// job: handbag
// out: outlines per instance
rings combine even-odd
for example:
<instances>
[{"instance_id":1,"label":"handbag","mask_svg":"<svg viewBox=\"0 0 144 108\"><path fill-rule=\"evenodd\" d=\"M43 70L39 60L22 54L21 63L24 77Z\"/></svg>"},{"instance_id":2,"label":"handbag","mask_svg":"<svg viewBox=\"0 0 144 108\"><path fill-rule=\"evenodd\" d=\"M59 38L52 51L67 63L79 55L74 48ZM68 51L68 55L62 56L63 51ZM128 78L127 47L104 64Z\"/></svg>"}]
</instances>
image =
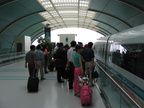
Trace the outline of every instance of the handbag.
<instances>
[{"instance_id":1,"label":"handbag","mask_svg":"<svg viewBox=\"0 0 144 108\"><path fill-rule=\"evenodd\" d=\"M94 78L98 78L99 76L98 72L95 70L92 72L92 76L93 80Z\"/></svg>"}]
</instances>

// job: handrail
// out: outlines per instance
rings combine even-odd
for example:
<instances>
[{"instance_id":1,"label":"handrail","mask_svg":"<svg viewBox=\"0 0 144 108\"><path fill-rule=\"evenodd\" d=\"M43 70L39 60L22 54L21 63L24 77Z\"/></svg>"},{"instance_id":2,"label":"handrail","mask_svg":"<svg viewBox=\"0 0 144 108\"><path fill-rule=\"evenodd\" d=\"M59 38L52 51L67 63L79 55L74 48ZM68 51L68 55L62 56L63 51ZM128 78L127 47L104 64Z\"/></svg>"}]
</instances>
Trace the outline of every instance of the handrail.
<instances>
[{"instance_id":1,"label":"handrail","mask_svg":"<svg viewBox=\"0 0 144 108\"><path fill-rule=\"evenodd\" d=\"M2 66L8 63L9 63L14 60L19 60L25 57L25 52L16 52L14 53L9 53L0 55L0 66Z\"/></svg>"},{"instance_id":2,"label":"handrail","mask_svg":"<svg viewBox=\"0 0 144 108\"><path fill-rule=\"evenodd\" d=\"M24 54L26 52L12 52L12 53L0 54L0 56L12 55L13 54Z\"/></svg>"},{"instance_id":3,"label":"handrail","mask_svg":"<svg viewBox=\"0 0 144 108\"><path fill-rule=\"evenodd\" d=\"M133 98L132 99L130 95L126 93L126 91L122 88L121 87L108 73L95 61L95 63L107 76L120 90L134 103L138 108L142 108L141 107Z\"/></svg>"}]
</instances>

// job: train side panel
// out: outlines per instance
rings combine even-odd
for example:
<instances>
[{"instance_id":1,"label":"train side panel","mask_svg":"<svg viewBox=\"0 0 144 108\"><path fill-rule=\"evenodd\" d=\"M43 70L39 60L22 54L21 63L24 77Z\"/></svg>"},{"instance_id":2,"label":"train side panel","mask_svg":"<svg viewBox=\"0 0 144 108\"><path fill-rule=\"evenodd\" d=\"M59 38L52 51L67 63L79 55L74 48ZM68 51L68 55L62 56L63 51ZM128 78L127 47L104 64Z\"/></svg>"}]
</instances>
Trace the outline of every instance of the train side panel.
<instances>
[{"instance_id":1,"label":"train side panel","mask_svg":"<svg viewBox=\"0 0 144 108\"><path fill-rule=\"evenodd\" d=\"M143 87L144 81L144 37L144 29L143 31L144 26L140 26L140 27L130 29L120 33L113 35L109 37L100 38L94 45L95 49L94 47L95 56L97 60L101 65L109 74L116 82L120 84L123 89L134 99L142 106L144 106L144 85Z\"/></svg>"}]
</instances>

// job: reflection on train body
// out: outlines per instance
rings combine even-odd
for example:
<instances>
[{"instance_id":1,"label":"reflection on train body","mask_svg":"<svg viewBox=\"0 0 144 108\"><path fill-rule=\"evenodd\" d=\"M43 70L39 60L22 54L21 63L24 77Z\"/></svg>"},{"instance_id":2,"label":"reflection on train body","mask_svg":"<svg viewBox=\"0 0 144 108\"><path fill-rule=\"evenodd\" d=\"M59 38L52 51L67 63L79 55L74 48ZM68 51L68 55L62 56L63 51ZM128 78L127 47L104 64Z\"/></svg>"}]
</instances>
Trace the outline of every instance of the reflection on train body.
<instances>
[{"instance_id":1,"label":"reflection on train body","mask_svg":"<svg viewBox=\"0 0 144 108\"><path fill-rule=\"evenodd\" d=\"M144 25L137 27L127 30L124 31L111 36L105 37L103 37L97 40L96 41L93 48L94 49L96 61L103 67L106 72L114 78L116 82L120 84L123 89L133 98L141 105L139 106L144 106L144 85L143 87L144 81L144 36L144 29L143 31ZM104 80L106 79L105 77Z\"/></svg>"}]
</instances>

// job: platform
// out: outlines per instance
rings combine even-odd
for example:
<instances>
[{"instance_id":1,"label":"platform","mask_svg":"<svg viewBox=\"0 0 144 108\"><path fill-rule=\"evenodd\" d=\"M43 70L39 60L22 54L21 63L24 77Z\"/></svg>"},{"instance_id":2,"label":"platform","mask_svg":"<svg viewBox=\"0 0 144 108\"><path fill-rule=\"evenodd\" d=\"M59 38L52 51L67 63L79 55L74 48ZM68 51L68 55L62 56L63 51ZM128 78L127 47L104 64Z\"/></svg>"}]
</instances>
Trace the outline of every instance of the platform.
<instances>
[{"instance_id":1,"label":"platform","mask_svg":"<svg viewBox=\"0 0 144 108\"><path fill-rule=\"evenodd\" d=\"M40 81L39 86L39 92L35 93L28 93L27 89L28 71L24 66L24 61L20 61L12 64L1 67L0 68L0 108L84 108L82 107L80 102L80 98L74 96L74 94L73 90L69 90L68 87L68 82L66 81L63 83L57 83L56 76L56 71L45 74L46 80ZM92 87L93 94L93 98L92 105L90 106L84 106L86 108L106 108L102 99L100 95L96 86Z\"/></svg>"}]
</instances>

